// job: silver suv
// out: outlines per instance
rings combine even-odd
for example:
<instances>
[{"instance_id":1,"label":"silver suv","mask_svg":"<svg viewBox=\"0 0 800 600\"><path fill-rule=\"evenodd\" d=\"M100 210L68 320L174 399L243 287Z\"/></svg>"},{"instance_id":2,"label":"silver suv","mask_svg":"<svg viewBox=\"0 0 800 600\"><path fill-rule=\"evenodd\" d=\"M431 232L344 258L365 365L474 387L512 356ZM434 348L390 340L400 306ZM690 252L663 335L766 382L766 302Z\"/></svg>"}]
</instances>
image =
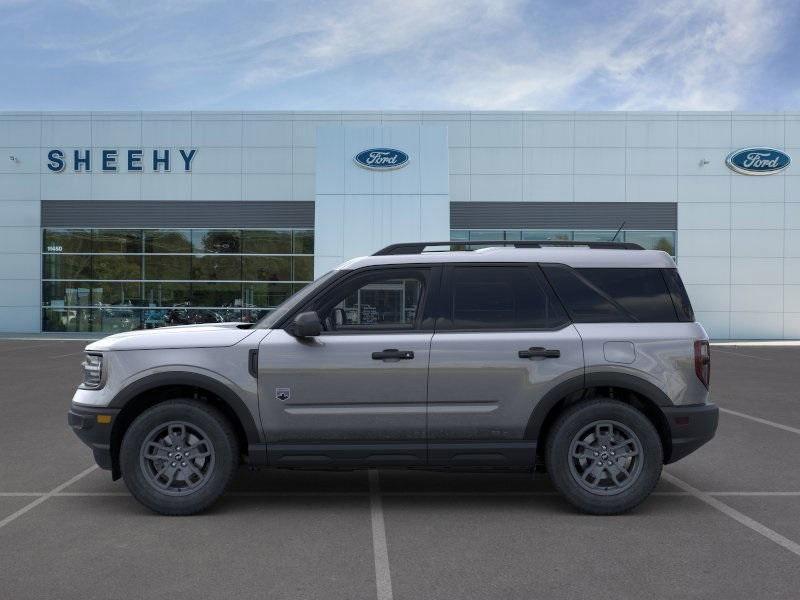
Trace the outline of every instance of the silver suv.
<instances>
[{"instance_id":1,"label":"silver suv","mask_svg":"<svg viewBox=\"0 0 800 600\"><path fill-rule=\"evenodd\" d=\"M664 252L645 250L635 244L502 241L474 250L448 242L395 244L371 256L351 260L311 283L255 324L229 323L180 326L112 335L87 346L83 382L73 397L68 423L92 449L97 463L125 482L138 501L162 514L190 514L205 509L224 493L240 463L273 468L336 469L407 467L454 471L546 469L555 487L577 508L593 514L617 514L640 504L657 485L663 464L679 460L714 437L719 411L709 398L710 359L707 333L695 318L673 259Z\"/></svg>"}]
</instances>

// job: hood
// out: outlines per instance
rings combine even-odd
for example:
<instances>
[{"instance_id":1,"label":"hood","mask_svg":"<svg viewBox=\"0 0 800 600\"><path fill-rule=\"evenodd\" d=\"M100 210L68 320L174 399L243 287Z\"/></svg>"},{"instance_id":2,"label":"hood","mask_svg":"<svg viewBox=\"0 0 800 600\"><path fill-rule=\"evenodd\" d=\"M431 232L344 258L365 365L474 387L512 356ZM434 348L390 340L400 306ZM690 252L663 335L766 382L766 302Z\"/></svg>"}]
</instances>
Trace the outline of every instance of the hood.
<instances>
[{"instance_id":1,"label":"hood","mask_svg":"<svg viewBox=\"0 0 800 600\"><path fill-rule=\"evenodd\" d=\"M208 324L177 326L127 332L111 335L88 345L86 351L111 351L134 350L189 348L206 348L231 346L239 342L257 330L246 328L239 328L244 324L234 322L232 323Z\"/></svg>"}]
</instances>

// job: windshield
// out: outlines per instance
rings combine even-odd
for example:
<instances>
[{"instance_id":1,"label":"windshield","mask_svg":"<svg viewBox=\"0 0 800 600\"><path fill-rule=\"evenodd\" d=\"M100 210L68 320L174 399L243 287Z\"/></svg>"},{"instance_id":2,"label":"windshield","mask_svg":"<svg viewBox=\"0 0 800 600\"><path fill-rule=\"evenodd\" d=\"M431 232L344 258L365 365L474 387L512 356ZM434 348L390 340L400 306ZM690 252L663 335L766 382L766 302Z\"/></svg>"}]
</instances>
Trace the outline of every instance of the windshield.
<instances>
[{"instance_id":1,"label":"windshield","mask_svg":"<svg viewBox=\"0 0 800 600\"><path fill-rule=\"evenodd\" d=\"M285 300L259 321L256 325L257 328L271 328L299 305L312 295L319 289L325 286L334 276L338 272L334 270L326 273L291 296Z\"/></svg>"}]
</instances>

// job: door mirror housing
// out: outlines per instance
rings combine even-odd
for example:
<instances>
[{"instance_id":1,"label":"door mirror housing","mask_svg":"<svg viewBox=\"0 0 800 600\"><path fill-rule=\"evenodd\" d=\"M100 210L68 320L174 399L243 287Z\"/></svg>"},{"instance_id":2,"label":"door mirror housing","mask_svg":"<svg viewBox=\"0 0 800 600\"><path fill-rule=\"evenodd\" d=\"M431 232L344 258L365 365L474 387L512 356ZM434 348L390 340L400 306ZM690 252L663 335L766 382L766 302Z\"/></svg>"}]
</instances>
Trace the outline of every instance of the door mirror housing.
<instances>
[{"instance_id":1,"label":"door mirror housing","mask_svg":"<svg viewBox=\"0 0 800 600\"><path fill-rule=\"evenodd\" d=\"M320 335L322 331L322 325L318 315L315 311L309 311L298 314L295 318L289 332L297 338L315 337Z\"/></svg>"}]
</instances>

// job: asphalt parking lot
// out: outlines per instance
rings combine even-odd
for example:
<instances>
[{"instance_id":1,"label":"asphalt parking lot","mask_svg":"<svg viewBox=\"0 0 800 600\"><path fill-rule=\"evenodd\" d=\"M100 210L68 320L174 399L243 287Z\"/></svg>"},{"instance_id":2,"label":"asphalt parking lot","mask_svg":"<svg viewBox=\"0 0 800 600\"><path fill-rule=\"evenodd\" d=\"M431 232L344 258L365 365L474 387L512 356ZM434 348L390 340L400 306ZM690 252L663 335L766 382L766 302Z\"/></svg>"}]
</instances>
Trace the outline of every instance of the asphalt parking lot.
<instances>
[{"instance_id":1,"label":"asphalt parking lot","mask_svg":"<svg viewBox=\"0 0 800 600\"><path fill-rule=\"evenodd\" d=\"M700 451L667 468L656 493L632 513L614 518L579 515L556 495L546 478L512 474L453 474L395 471L338 473L242 470L231 492L209 512L195 517L173 518L154 515L131 499L123 483L94 468L90 453L66 426L66 409L78 379L83 342L43 340L23 341L1 340L0 353L0 598L247 598L401 599L660 598L796 598L800 596L800 381L800 347L713 346L712 392L723 411L717 437Z\"/></svg>"}]
</instances>

